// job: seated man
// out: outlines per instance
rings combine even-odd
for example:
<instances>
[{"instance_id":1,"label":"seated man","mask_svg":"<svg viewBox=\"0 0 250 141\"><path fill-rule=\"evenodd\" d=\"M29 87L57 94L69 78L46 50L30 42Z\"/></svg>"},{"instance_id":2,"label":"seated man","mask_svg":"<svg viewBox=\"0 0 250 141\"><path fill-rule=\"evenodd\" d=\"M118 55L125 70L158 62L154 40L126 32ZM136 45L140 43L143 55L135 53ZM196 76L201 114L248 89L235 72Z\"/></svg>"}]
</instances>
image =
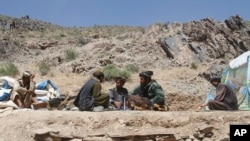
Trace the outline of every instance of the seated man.
<instances>
[{"instance_id":1,"label":"seated man","mask_svg":"<svg viewBox=\"0 0 250 141\"><path fill-rule=\"evenodd\" d=\"M33 78L36 76L28 71L25 71L23 74L22 78L18 80L20 86L16 88L14 88L11 92L11 94L10 99L20 108L31 108L31 104L34 103L38 103L37 99L36 98L36 94L34 93L35 87L35 81L33 81Z\"/></svg>"},{"instance_id":2,"label":"seated man","mask_svg":"<svg viewBox=\"0 0 250 141\"><path fill-rule=\"evenodd\" d=\"M210 82L215 88L216 86L216 95L214 99L215 100L210 100L206 103L199 106L199 109L201 109L206 106L211 110L238 110L237 98L235 93L234 92L230 87L225 84L222 84L221 82L221 78L219 77L214 77L212 78L211 78Z\"/></svg>"},{"instance_id":3,"label":"seated man","mask_svg":"<svg viewBox=\"0 0 250 141\"><path fill-rule=\"evenodd\" d=\"M107 94L101 93L101 81L102 83L104 79L104 75L103 72L97 71L94 74L93 72L93 77L88 80L82 87L77 96L74 102L74 105L80 109L82 111L98 111L100 110L95 110L94 107L102 107L102 109L107 108L108 108L109 102L109 95Z\"/></svg>"},{"instance_id":4,"label":"seated man","mask_svg":"<svg viewBox=\"0 0 250 141\"><path fill-rule=\"evenodd\" d=\"M122 77L116 77L116 87L115 87L111 89L110 90L109 97L110 95L110 107L114 108L118 110L126 109L126 106L124 105L125 99L128 95L128 91L127 89L123 87L126 82L126 79Z\"/></svg>"},{"instance_id":5,"label":"seated man","mask_svg":"<svg viewBox=\"0 0 250 141\"><path fill-rule=\"evenodd\" d=\"M144 71L146 72L142 72L139 74L140 80L140 85L134 88L134 90L132 90L128 99L128 106L132 109L134 109L136 105L139 105L141 108L146 109L150 109L164 111L168 109L165 109L165 98L164 93L162 88L155 80L151 79L151 77L153 74L153 72L151 71ZM137 98L140 97L142 98ZM140 104L135 104L138 103Z\"/></svg>"}]
</instances>

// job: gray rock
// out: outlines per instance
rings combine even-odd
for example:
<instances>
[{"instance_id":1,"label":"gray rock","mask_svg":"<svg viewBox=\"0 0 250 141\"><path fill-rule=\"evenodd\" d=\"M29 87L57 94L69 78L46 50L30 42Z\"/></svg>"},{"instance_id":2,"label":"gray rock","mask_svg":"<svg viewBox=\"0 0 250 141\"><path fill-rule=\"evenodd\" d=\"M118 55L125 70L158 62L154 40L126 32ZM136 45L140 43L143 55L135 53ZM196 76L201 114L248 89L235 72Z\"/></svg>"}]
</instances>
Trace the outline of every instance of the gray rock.
<instances>
[{"instance_id":1,"label":"gray rock","mask_svg":"<svg viewBox=\"0 0 250 141\"><path fill-rule=\"evenodd\" d=\"M210 131L212 131L214 127L210 125L203 125L203 126L199 128L199 131L202 133L207 134L212 132Z\"/></svg>"}]
</instances>

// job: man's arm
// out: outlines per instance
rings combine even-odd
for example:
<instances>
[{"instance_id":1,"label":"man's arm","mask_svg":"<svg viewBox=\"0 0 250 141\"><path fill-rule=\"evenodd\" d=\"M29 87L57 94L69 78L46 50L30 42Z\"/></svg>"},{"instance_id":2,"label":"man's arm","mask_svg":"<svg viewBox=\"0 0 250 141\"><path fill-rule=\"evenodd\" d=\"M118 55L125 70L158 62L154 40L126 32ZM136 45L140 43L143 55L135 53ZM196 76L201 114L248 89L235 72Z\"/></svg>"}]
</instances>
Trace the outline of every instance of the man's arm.
<instances>
[{"instance_id":1,"label":"man's arm","mask_svg":"<svg viewBox=\"0 0 250 141\"><path fill-rule=\"evenodd\" d=\"M93 91L92 96L95 98L99 96L100 96L101 92L101 84L98 82L96 82L93 87Z\"/></svg>"},{"instance_id":2,"label":"man's arm","mask_svg":"<svg viewBox=\"0 0 250 141\"><path fill-rule=\"evenodd\" d=\"M141 92L139 92L140 88L140 85L137 86L128 93L130 95L137 95Z\"/></svg>"},{"instance_id":3,"label":"man's arm","mask_svg":"<svg viewBox=\"0 0 250 141\"><path fill-rule=\"evenodd\" d=\"M220 86L219 86L216 92L216 96L215 96L214 100L219 101L223 101L225 97L226 93L226 87L222 85Z\"/></svg>"},{"instance_id":4,"label":"man's arm","mask_svg":"<svg viewBox=\"0 0 250 141\"><path fill-rule=\"evenodd\" d=\"M35 90L35 88L36 82L33 80L35 76L33 73L30 77L30 85L29 90L30 92L34 92Z\"/></svg>"},{"instance_id":5,"label":"man's arm","mask_svg":"<svg viewBox=\"0 0 250 141\"><path fill-rule=\"evenodd\" d=\"M150 100L153 104L156 100L164 98L164 93L162 87L158 84L152 87L152 88L155 96L153 96L155 97Z\"/></svg>"}]
</instances>

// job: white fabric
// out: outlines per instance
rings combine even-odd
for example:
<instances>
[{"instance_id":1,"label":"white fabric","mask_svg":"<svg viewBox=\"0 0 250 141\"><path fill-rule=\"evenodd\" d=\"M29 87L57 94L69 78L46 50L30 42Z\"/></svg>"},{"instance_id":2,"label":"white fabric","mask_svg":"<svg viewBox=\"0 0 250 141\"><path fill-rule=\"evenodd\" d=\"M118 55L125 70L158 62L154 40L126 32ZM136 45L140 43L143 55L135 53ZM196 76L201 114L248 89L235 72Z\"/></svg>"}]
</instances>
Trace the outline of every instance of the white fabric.
<instances>
[{"instance_id":1,"label":"white fabric","mask_svg":"<svg viewBox=\"0 0 250 141\"><path fill-rule=\"evenodd\" d=\"M18 81L15 79L11 77L7 76L3 76L1 77L0 78L0 84L3 84L5 80L6 81L7 81L9 85L15 89L19 87L20 86Z\"/></svg>"},{"instance_id":2,"label":"white fabric","mask_svg":"<svg viewBox=\"0 0 250 141\"><path fill-rule=\"evenodd\" d=\"M12 107L18 109L18 107L13 101L9 100L10 101L4 101L0 102L0 109L2 109L8 107Z\"/></svg>"},{"instance_id":3,"label":"white fabric","mask_svg":"<svg viewBox=\"0 0 250 141\"><path fill-rule=\"evenodd\" d=\"M250 55L250 51L248 51L246 52L234 59L229 63L230 68L233 69L238 67L242 65L247 63L248 56Z\"/></svg>"}]
</instances>

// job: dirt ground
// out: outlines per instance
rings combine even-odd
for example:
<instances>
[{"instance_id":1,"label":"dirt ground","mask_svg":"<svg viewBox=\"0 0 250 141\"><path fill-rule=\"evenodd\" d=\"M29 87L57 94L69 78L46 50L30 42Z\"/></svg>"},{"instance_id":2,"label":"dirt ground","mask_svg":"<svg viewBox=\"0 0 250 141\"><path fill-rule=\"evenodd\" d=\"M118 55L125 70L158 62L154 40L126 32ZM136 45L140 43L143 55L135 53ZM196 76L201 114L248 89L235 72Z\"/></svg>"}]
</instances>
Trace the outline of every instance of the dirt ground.
<instances>
[{"instance_id":1,"label":"dirt ground","mask_svg":"<svg viewBox=\"0 0 250 141\"><path fill-rule=\"evenodd\" d=\"M196 111L199 104L203 103L207 92L209 91L210 85L207 81L197 76L197 71L186 67L184 68L162 68L152 69L154 72L153 79L155 79L163 86L165 93L167 102L171 110L166 112L148 111L114 111L90 112L47 110L35 110L26 109L16 110L8 109L0 112L0 141L31 141L35 140L48 141L61 141L102 140L106 141L113 140L129 140L133 141L142 140L175 141L173 140L186 141L224 141L229 140L229 124L249 124L250 113L246 111ZM80 88L90 76L86 75L82 76L74 74L55 74L42 77L37 74L35 80L38 82L45 79L53 80L58 86L62 94L76 95ZM138 74L133 74L132 79L127 82L124 86L130 90L139 83ZM115 82L103 82L103 92L107 92L108 89L115 86ZM30 65L30 70L35 71Z\"/></svg>"},{"instance_id":2,"label":"dirt ground","mask_svg":"<svg viewBox=\"0 0 250 141\"><path fill-rule=\"evenodd\" d=\"M176 140L184 140L188 139L195 140L212 140L217 141L228 140L229 130L229 124L244 124L249 123L250 116L249 112L230 112L222 111L206 112L184 111L154 112L156 111L117 111L95 112L62 111L46 111L16 110L14 111L7 111L0 114L0 132L1 130L0 139L2 141L33 141L35 137L39 137L37 133L51 132L52 136L59 137L63 140L69 139L88 140L155 140L171 140L170 138L174 136ZM203 130L210 130L205 135L200 132ZM144 135L149 138L141 139ZM195 138L200 136L200 139ZM46 130L43 132L40 130ZM46 140L45 138L40 140Z\"/></svg>"}]
</instances>

